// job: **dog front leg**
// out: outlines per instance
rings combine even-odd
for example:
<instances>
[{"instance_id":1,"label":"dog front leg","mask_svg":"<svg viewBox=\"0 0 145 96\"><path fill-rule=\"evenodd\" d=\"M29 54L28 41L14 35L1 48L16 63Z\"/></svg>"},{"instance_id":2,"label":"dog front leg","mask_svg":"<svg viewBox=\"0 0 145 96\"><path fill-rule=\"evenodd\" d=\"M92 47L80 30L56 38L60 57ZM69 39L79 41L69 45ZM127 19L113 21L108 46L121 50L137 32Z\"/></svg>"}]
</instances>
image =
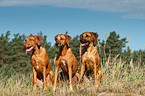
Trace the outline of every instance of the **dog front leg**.
<instances>
[{"instance_id":1,"label":"dog front leg","mask_svg":"<svg viewBox=\"0 0 145 96\"><path fill-rule=\"evenodd\" d=\"M46 74L46 67L43 68L43 73L44 85L44 91L48 90L47 89L47 85Z\"/></svg>"},{"instance_id":2,"label":"dog front leg","mask_svg":"<svg viewBox=\"0 0 145 96\"><path fill-rule=\"evenodd\" d=\"M73 91L72 80L72 67L71 66L67 66L70 67L68 69L69 73L70 85L70 91Z\"/></svg>"},{"instance_id":3,"label":"dog front leg","mask_svg":"<svg viewBox=\"0 0 145 96\"><path fill-rule=\"evenodd\" d=\"M98 73L100 82L101 83L103 79L103 74L100 69L99 69Z\"/></svg>"},{"instance_id":4,"label":"dog front leg","mask_svg":"<svg viewBox=\"0 0 145 96\"><path fill-rule=\"evenodd\" d=\"M83 82L82 81L82 78L84 74L85 68L85 64L83 62L81 66L80 78L79 79L79 83Z\"/></svg>"},{"instance_id":5,"label":"dog front leg","mask_svg":"<svg viewBox=\"0 0 145 96\"><path fill-rule=\"evenodd\" d=\"M50 71L51 79L51 85L55 84L54 83L54 75L52 71Z\"/></svg>"},{"instance_id":6,"label":"dog front leg","mask_svg":"<svg viewBox=\"0 0 145 96\"><path fill-rule=\"evenodd\" d=\"M37 73L34 67L33 68L33 91L32 92L36 91L36 88L37 84L36 86L37 82Z\"/></svg>"},{"instance_id":7,"label":"dog front leg","mask_svg":"<svg viewBox=\"0 0 145 96\"><path fill-rule=\"evenodd\" d=\"M55 77L53 90L55 91L56 87L57 78L58 74L59 66L59 62L56 61L55 68Z\"/></svg>"},{"instance_id":8,"label":"dog front leg","mask_svg":"<svg viewBox=\"0 0 145 96\"><path fill-rule=\"evenodd\" d=\"M99 76L98 69L96 64L94 64L94 71L95 83L95 87L98 88L99 86L100 81Z\"/></svg>"},{"instance_id":9,"label":"dog front leg","mask_svg":"<svg viewBox=\"0 0 145 96\"><path fill-rule=\"evenodd\" d=\"M47 86L51 85L52 86L53 86L54 80L54 75L52 71L51 70L47 76Z\"/></svg>"}]
</instances>

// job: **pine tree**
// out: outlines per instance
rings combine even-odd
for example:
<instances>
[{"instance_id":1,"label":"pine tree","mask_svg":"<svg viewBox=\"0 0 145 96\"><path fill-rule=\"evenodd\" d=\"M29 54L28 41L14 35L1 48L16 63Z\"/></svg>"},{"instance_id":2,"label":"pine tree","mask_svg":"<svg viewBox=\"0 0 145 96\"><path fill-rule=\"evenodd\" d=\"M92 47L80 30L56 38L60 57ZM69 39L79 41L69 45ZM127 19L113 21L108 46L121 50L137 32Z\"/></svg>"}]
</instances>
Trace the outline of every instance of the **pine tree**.
<instances>
[{"instance_id":1,"label":"pine tree","mask_svg":"<svg viewBox=\"0 0 145 96\"><path fill-rule=\"evenodd\" d=\"M144 66L145 62L145 50L143 50L141 54L141 62L142 60L141 65L142 66Z\"/></svg>"},{"instance_id":2,"label":"pine tree","mask_svg":"<svg viewBox=\"0 0 145 96\"><path fill-rule=\"evenodd\" d=\"M30 61L27 56L25 52L25 49L23 45L24 44L25 36L23 35L19 35L19 32L18 34L14 34L14 39L11 39L13 40L9 42L8 47L8 52L7 54L9 55L8 59L8 63L10 67L11 65L11 70L14 70L16 72L26 72L26 70L28 71L29 69L27 68L30 64L29 60Z\"/></svg>"},{"instance_id":3,"label":"pine tree","mask_svg":"<svg viewBox=\"0 0 145 96\"><path fill-rule=\"evenodd\" d=\"M130 48L129 47L128 45L127 49L125 49L123 53L121 55L122 59L128 64L130 63L132 57L132 53Z\"/></svg>"},{"instance_id":4,"label":"pine tree","mask_svg":"<svg viewBox=\"0 0 145 96\"><path fill-rule=\"evenodd\" d=\"M145 54L145 49L143 52L141 49L138 51L133 51L132 55L133 53L133 63L134 61L136 66L140 65L144 65L143 64L145 61L145 56L144 52Z\"/></svg>"},{"instance_id":5,"label":"pine tree","mask_svg":"<svg viewBox=\"0 0 145 96\"><path fill-rule=\"evenodd\" d=\"M3 63L6 63L7 59L6 61L7 53L6 55L7 51L7 45L10 38L9 39L10 31L7 31L5 37L4 34L1 35L0 40L0 67L3 67L1 66L5 64Z\"/></svg>"},{"instance_id":6,"label":"pine tree","mask_svg":"<svg viewBox=\"0 0 145 96\"><path fill-rule=\"evenodd\" d=\"M105 41L103 39L101 43L99 38L98 41L100 45L100 49L98 45L98 50L99 56L101 59L103 63L103 65L106 60L106 54L104 49L105 45Z\"/></svg>"},{"instance_id":7,"label":"pine tree","mask_svg":"<svg viewBox=\"0 0 145 96\"><path fill-rule=\"evenodd\" d=\"M106 49L106 54L109 55L111 53L113 57L122 52L122 48L125 47L126 43L127 43L126 38L124 38L120 39L119 33L118 36L115 31L111 32L110 33L109 37L108 37L106 42L106 46L105 51Z\"/></svg>"},{"instance_id":8,"label":"pine tree","mask_svg":"<svg viewBox=\"0 0 145 96\"><path fill-rule=\"evenodd\" d=\"M41 46L45 48L48 54L48 50L49 50L51 46L51 42L47 42L47 36L45 34L44 37L42 32L38 32L40 33L37 33L39 37L40 35L42 38L41 42Z\"/></svg>"},{"instance_id":9,"label":"pine tree","mask_svg":"<svg viewBox=\"0 0 145 96\"><path fill-rule=\"evenodd\" d=\"M48 51L48 56L52 66L50 66L54 68L55 64L54 65L54 61L59 51L59 50L54 44Z\"/></svg>"},{"instance_id":10,"label":"pine tree","mask_svg":"<svg viewBox=\"0 0 145 96\"><path fill-rule=\"evenodd\" d=\"M78 34L77 36L73 37L73 38L70 42L69 44L71 49L72 49L72 51L79 62L80 58L80 51L79 53L80 49L80 41L78 40L79 38Z\"/></svg>"}]
</instances>

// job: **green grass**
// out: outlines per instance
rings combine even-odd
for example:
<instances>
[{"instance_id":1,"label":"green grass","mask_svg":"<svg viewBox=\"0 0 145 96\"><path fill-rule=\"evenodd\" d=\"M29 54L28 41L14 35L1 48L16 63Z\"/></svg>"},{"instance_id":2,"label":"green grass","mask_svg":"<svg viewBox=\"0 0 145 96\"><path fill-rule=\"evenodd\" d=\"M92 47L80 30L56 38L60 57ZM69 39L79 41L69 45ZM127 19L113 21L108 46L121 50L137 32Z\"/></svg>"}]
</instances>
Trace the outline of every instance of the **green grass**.
<instances>
[{"instance_id":1,"label":"green grass","mask_svg":"<svg viewBox=\"0 0 145 96\"><path fill-rule=\"evenodd\" d=\"M15 74L8 78L6 76L2 76L0 73L0 96L55 96L53 95L58 96L143 96L145 93L145 66L141 66L139 65L135 67L135 65L132 69L130 66L130 64L124 64L124 62L118 61L117 60L113 63L109 63L108 66L103 66L102 68L103 76L103 80L98 90L96 90L94 85L93 81L88 81L79 85L79 84L74 85L74 92L70 92L69 89L69 84L70 83L66 82L63 84L57 84L56 92L53 92L52 88L53 87L49 86L47 91L44 94L43 89L39 88L37 88L37 91L33 93L31 92L33 87L33 85L31 81L32 75L32 73L28 74Z\"/></svg>"}]
</instances>

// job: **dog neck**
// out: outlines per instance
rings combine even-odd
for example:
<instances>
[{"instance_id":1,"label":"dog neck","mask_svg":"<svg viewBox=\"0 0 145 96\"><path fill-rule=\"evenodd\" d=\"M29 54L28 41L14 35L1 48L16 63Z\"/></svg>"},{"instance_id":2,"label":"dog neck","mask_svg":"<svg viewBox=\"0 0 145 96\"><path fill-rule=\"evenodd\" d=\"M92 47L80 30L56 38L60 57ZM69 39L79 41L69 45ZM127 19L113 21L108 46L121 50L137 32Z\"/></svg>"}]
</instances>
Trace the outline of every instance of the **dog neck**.
<instances>
[{"instance_id":1,"label":"dog neck","mask_svg":"<svg viewBox=\"0 0 145 96\"><path fill-rule=\"evenodd\" d=\"M69 47L66 43L62 48L61 47L59 51L61 52L61 56L65 55Z\"/></svg>"},{"instance_id":2,"label":"dog neck","mask_svg":"<svg viewBox=\"0 0 145 96\"><path fill-rule=\"evenodd\" d=\"M57 56L56 60L61 56L67 55L66 54L66 53L69 48L69 47L66 43L65 45L60 48L59 47L59 52Z\"/></svg>"},{"instance_id":3,"label":"dog neck","mask_svg":"<svg viewBox=\"0 0 145 96\"><path fill-rule=\"evenodd\" d=\"M83 54L88 51L90 51L90 48L91 50L94 46L94 43L92 42L88 44L89 45L84 46L83 50Z\"/></svg>"},{"instance_id":4,"label":"dog neck","mask_svg":"<svg viewBox=\"0 0 145 96\"><path fill-rule=\"evenodd\" d=\"M33 49L33 54L40 54L40 47L42 46L36 45Z\"/></svg>"},{"instance_id":5,"label":"dog neck","mask_svg":"<svg viewBox=\"0 0 145 96\"><path fill-rule=\"evenodd\" d=\"M89 45L89 47L95 46L94 45L94 43L92 41Z\"/></svg>"}]
</instances>

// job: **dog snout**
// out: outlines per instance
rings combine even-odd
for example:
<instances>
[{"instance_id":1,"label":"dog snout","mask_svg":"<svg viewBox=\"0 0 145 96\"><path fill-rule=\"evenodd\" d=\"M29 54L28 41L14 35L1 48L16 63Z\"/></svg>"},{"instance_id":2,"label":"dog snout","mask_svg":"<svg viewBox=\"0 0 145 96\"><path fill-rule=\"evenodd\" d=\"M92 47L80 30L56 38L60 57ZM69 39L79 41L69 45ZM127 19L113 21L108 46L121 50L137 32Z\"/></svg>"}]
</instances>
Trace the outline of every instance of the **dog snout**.
<instances>
[{"instance_id":1,"label":"dog snout","mask_svg":"<svg viewBox=\"0 0 145 96\"><path fill-rule=\"evenodd\" d=\"M80 40L81 44L82 43L85 41L82 37Z\"/></svg>"},{"instance_id":2,"label":"dog snout","mask_svg":"<svg viewBox=\"0 0 145 96\"><path fill-rule=\"evenodd\" d=\"M56 42L55 45L58 46L59 44L60 43Z\"/></svg>"}]
</instances>

